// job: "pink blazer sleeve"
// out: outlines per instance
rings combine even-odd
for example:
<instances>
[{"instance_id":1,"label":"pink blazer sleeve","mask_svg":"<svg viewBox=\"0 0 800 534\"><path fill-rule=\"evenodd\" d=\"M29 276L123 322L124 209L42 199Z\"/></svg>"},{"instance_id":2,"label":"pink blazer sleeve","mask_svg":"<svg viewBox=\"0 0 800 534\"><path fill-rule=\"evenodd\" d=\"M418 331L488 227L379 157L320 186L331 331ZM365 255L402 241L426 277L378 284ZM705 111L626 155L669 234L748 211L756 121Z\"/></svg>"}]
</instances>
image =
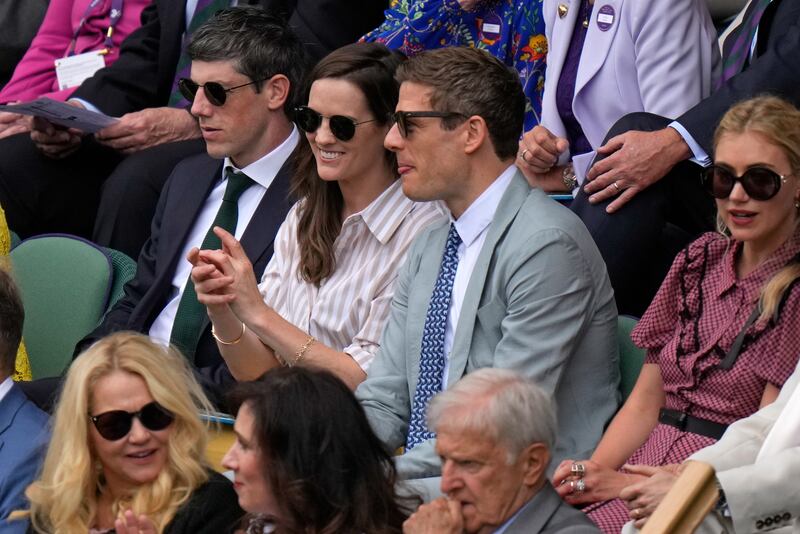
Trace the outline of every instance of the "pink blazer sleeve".
<instances>
[{"instance_id":1,"label":"pink blazer sleeve","mask_svg":"<svg viewBox=\"0 0 800 534\"><path fill-rule=\"evenodd\" d=\"M0 102L18 101L30 101L43 95L59 100L66 100L75 88L58 90L54 61L66 55L74 32L91 0L51 0L43 22L29 49L17 66L11 79L0 93ZM76 41L75 54L102 49L108 25L111 0L104 1L90 14ZM117 58L120 44L127 35L140 25L140 15L142 10L151 0L125 0L123 6L123 14L112 37L114 44L109 54L105 57L106 65L111 64Z\"/></svg>"}]
</instances>

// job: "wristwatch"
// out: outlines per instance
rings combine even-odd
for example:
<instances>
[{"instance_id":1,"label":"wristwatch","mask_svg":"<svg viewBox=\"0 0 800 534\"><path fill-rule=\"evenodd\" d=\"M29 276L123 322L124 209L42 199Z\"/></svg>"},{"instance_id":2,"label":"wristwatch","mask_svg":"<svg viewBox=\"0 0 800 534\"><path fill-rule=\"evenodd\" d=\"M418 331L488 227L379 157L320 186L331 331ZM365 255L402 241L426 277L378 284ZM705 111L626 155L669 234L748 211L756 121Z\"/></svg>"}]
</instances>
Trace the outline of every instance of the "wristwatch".
<instances>
[{"instance_id":1,"label":"wristwatch","mask_svg":"<svg viewBox=\"0 0 800 534\"><path fill-rule=\"evenodd\" d=\"M577 178L574 169L573 165L571 162L566 165L562 171L562 181L567 191L571 191L577 187Z\"/></svg>"},{"instance_id":2,"label":"wristwatch","mask_svg":"<svg viewBox=\"0 0 800 534\"><path fill-rule=\"evenodd\" d=\"M721 517L730 518L731 514L725 493L718 479L715 478L715 482L717 487L719 496L717 502L712 510Z\"/></svg>"}]
</instances>

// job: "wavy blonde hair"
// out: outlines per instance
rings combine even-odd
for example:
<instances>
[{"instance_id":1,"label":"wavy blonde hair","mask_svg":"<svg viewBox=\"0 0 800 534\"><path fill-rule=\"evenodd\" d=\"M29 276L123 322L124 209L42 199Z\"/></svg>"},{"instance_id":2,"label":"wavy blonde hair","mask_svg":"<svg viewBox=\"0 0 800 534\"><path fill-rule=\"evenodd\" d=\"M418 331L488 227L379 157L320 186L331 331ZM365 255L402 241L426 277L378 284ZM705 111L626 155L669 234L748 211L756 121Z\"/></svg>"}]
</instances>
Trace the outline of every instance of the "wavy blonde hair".
<instances>
[{"instance_id":1,"label":"wavy blonde hair","mask_svg":"<svg viewBox=\"0 0 800 534\"><path fill-rule=\"evenodd\" d=\"M715 150L722 136L750 132L759 133L784 152L791 165L791 172L796 175L800 169L800 110L788 102L778 97L766 95L739 102L729 109L722 118L714 134L714 144ZM785 293L800 277L800 263L794 258L789 264L779 271L765 284L760 297L761 314L759 320L764 321L776 317ZM727 236L731 234L718 215L717 220L718 230ZM800 218L796 211L795 226L796 232Z\"/></svg>"},{"instance_id":2,"label":"wavy blonde hair","mask_svg":"<svg viewBox=\"0 0 800 534\"><path fill-rule=\"evenodd\" d=\"M93 388L99 379L115 371L122 371L142 377L153 399L175 415L168 446L167 465L153 482L140 486L133 494L114 502L112 513L117 516L126 509L150 516L161 533L194 491L208 479L205 457L208 430L198 416L200 410L210 410L210 403L193 377L185 359L174 350L157 345L141 334L124 332L112 335L97 342L75 360L69 369L54 416L52 437L40 478L27 488L26 494L31 503L31 520L36 531L63 534L86 534L96 516L98 497L104 490L102 472L91 450L88 429Z\"/></svg>"}]
</instances>

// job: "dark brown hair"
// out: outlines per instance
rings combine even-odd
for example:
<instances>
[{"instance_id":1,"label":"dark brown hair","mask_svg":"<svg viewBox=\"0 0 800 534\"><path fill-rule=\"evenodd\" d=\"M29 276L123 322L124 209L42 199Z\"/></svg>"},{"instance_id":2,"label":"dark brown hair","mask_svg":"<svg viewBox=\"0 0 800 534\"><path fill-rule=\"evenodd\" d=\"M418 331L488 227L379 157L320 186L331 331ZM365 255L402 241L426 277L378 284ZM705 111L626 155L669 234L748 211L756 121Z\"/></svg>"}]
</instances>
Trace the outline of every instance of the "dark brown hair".
<instances>
[{"instance_id":1,"label":"dark brown hair","mask_svg":"<svg viewBox=\"0 0 800 534\"><path fill-rule=\"evenodd\" d=\"M371 429L363 409L347 386L328 371L297 366L269 371L257 381L237 385L231 396L233 406L247 405L253 415L255 444L263 458L264 476L277 502L282 517L273 519L279 533L327 534L352 533L389 534L402 532L402 524L407 516L399 504L394 488L396 473L391 457Z\"/></svg>"},{"instance_id":2,"label":"dark brown hair","mask_svg":"<svg viewBox=\"0 0 800 534\"><path fill-rule=\"evenodd\" d=\"M465 47L450 47L422 52L398 68L397 78L400 83L413 82L432 89L430 100L433 110L458 113L467 117L480 116L486 123L495 153L501 160L516 158L519 139L523 127L525 107L525 98L518 74L489 53L481 50ZM441 121L442 128L453 129L459 122L451 119Z\"/></svg>"},{"instance_id":3,"label":"dark brown hair","mask_svg":"<svg viewBox=\"0 0 800 534\"><path fill-rule=\"evenodd\" d=\"M337 183L323 181L319 176L313 154L310 149L305 149L299 153L297 169L291 184L291 193L303 202L299 212L298 237L300 251L299 274L303 280L318 285L335 271L334 242L341 229L343 202L341 191ZM305 99L307 103L311 84L316 80L330 78L345 80L357 86L365 97L374 118L378 124L385 125L397 105L399 84L394 79L396 68L405 58L401 53L391 51L383 45L375 43L358 43L339 48L321 60L312 71L306 84ZM394 170L396 166L393 153L386 151L387 167Z\"/></svg>"},{"instance_id":4,"label":"dark brown hair","mask_svg":"<svg viewBox=\"0 0 800 534\"><path fill-rule=\"evenodd\" d=\"M24 308L18 290L10 274L0 267L0 378L14 374L16 355L22 336L24 317Z\"/></svg>"}]
</instances>

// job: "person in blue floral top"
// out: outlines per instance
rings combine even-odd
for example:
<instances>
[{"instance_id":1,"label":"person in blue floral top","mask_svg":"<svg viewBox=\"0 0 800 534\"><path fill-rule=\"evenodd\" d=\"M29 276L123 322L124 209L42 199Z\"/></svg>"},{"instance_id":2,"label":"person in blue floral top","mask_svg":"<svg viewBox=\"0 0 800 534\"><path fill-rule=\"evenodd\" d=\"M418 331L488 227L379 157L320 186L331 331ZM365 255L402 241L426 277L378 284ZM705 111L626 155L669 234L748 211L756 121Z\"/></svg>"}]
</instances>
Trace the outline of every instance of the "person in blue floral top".
<instances>
[{"instance_id":1,"label":"person in blue floral top","mask_svg":"<svg viewBox=\"0 0 800 534\"><path fill-rule=\"evenodd\" d=\"M424 50L452 46L468 46L485 50L517 70L527 99L525 123L526 131L539 123L544 80L547 46L541 0L392 0L385 14L385 22L360 40L368 42L376 41L411 56Z\"/></svg>"}]
</instances>

